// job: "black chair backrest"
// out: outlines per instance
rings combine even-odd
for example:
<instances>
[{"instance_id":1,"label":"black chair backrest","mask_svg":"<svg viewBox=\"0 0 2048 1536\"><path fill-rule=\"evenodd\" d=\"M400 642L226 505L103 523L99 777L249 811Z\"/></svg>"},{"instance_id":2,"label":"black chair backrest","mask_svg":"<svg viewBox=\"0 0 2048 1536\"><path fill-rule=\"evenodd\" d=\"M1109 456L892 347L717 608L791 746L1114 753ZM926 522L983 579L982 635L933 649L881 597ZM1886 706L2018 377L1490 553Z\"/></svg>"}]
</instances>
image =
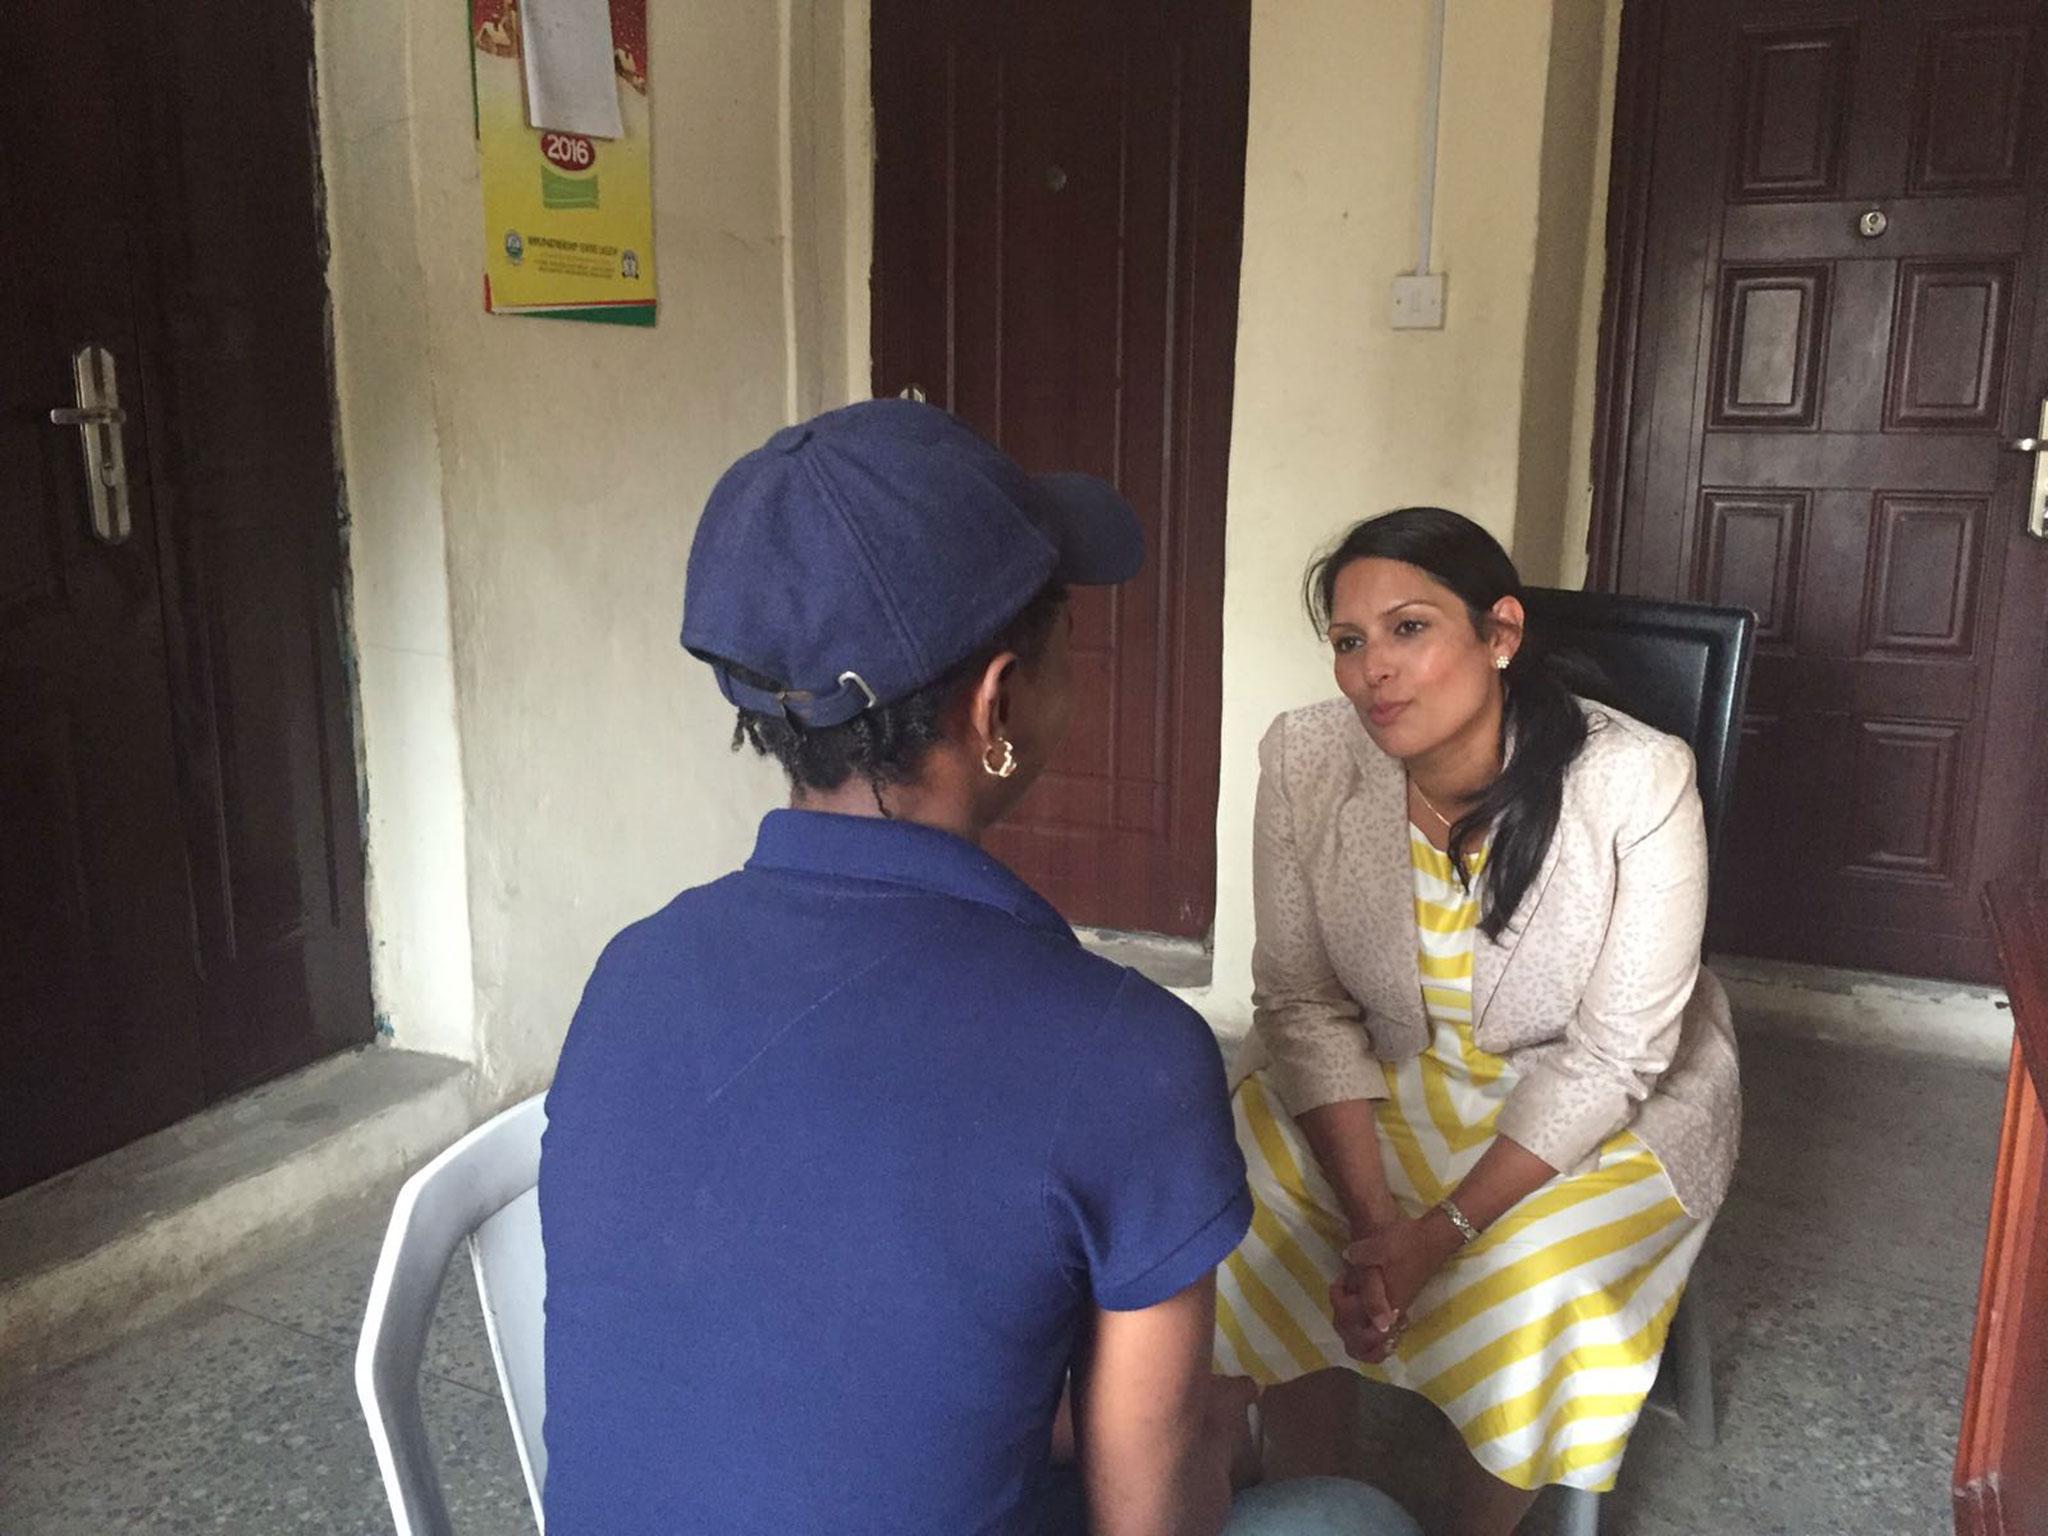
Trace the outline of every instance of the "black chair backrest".
<instances>
[{"instance_id":1,"label":"black chair backrest","mask_svg":"<svg viewBox=\"0 0 2048 1536\"><path fill-rule=\"evenodd\" d=\"M1593 663L1605 684L1589 688L1594 695L1653 727L1687 740L1694 752L1705 817L1711 866L1732 792L1754 641L1755 616L1747 610L1675 603L1606 593L1529 588L1523 594L1531 628L1549 644Z\"/></svg>"}]
</instances>

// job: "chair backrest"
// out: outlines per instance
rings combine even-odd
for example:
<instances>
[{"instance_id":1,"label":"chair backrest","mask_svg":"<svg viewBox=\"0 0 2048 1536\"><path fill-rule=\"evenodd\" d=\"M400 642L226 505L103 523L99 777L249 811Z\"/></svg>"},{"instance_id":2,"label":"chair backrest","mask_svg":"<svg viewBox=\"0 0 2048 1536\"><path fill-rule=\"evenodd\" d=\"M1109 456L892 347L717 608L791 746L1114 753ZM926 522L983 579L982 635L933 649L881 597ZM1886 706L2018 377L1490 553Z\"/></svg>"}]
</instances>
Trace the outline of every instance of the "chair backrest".
<instances>
[{"instance_id":1,"label":"chair backrest","mask_svg":"<svg viewBox=\"0 0 2048 1536\"><path fill-rule=\"evenodd\" d=\"M410 1178L398 1195L374 1275L356 1359L356 1383L399 1536L447 1536L451 1528L441 1484L431 1458L420 1411L419 1373L427 1335L450 1258L466 1242L471 1252L489 1338L537 1523L542 1519L541 1490L545 1479L543 1342L545 1274L537 1200L541 1140L546 1122L543 1097L536 1096L502 1113L461 1139Z\"/></svg>"},{"instance_id":2,"label":"chair backrest","mask_svg":"<svg viewBox=\"0 0 2048 1536\"><path fill-rule=\"evenodd\" d=\"M470 1239L471 1259L495 1366L536 1519L540 1522L547 1460L542 1426L545 1408L545 1264L537 1187L531 1187L477 1229Z\"/></svg>"},{"instance_id":3,"label":"chair backrest","mask_svg":"<svg viewBox=\"0 0 2048 1536\"><path fill-rule=\"evenodd\" d=\"M1603 675L1606 686L1596 690L1601 698L1652 726L1686 740L1694 751L1712 861L1731 799L1757 619L1747 610L1675 603L1606 593L1530 588L1523 593L1531 627L1552 644L1588 659Z\"/></svg>"}]
</instances>

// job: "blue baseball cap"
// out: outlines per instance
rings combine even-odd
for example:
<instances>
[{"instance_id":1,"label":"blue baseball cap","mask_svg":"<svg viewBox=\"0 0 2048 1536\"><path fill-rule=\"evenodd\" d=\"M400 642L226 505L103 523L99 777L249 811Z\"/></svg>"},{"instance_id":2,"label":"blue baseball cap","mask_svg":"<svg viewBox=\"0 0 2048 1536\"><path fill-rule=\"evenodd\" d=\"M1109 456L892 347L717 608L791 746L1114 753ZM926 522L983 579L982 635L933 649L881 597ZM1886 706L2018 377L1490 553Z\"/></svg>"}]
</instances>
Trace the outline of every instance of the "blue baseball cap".
<instances>
[{"instance_id":1,"label":"blue baseball cap","mask_svg":"<svg viewBox=\"0 0 2048 1536\"><path fill-rule=\"evenodd\" d=\"M1032 475L949 413L919 402L891 398L854 404L783 429L731 467L712 491L694 538L687 571L681 643L714 669L722 694L736 706L816 728L835 726L927 687L991 641L1047 584L1112 585L1131 579L1143 565L1143 535L1133 510L1106 481L1080 473ZM765 689L733 674L734 666L780 686Z\"/></svg>"}]
</instances>

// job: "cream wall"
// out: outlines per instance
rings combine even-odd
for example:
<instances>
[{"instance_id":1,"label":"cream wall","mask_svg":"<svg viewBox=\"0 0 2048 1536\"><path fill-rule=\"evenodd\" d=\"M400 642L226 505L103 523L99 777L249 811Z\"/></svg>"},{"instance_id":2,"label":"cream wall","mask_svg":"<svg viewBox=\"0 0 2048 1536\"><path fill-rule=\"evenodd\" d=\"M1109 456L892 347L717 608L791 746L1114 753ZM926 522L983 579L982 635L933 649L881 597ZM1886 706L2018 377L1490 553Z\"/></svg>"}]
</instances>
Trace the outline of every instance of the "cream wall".
<instances>
[{"instance_id":1,"label":"cream wall","mask_svg":"<svg viewBox=\"0 0 2048 1536\"><path fill-rule=\"evenodd\" d=\"M1244 1027L1249 1013L1251 819L1259 739L1276 712L1333 693L1326 657L1301 614L1300 581L1306 561L1354 519L1402 504L1432 501L1468 513L1509 543L1533 582L1578 574L1567 553L1584 467L1574 417L1591 404L1588 298L1597 309L1601 217L1591 205L1605 173L1601 125L1611 114L1612 60L1603 43L1610 0L1451 0L1445 39L1433 267L1447 274L1447 323L1441 331L1393 332L1387 318L1391 278L1413 266L1428 0L1360 6L1348 0L1254 0L1246 200L1226 557L1223 742L1213 986L1192 997L1226 1033Z\"/></svg>"},{"instance_id":2,"label":"cream wall","mask_svg":"<svg viewBox=\"0 0 2048 1536\"><path fill-rule=\"evenodd\" d=\"M1591 506L1591 424L1605 254L1606 188L1620 9L1618 0L1554 0L1541 135L1542 153L1522 385L1519 486L1511 552L1529 580L1572 587L1584 584L1586 535Z\"/></svg>"},{"instance_id":3,"label":"cream wall","mask_svg":"<svg viewBox=\"0 0 2048 1536\"><path fill-rule=\"evenodd\" d=\"M1586 221L1580 289L1579 337L1574 356L1571 439L1558 584L1574 588L1584 586L1588 573L1587 540L1593 512L1593 436L1598 354L1606 264L1606 231L1619 53L1622 0L1601 0L1601 46L1592 152L1592 177L1583 213Z\"/></svg>"},{"instance_id":4,"label":"cream wall","mask_svg":"<svg viewBox=\"0 0 2048 1536\"><path fill-rule=\"evenodd\" d=\"M651 331L489 316L480 306L481 211L465 38L443 4L323 0L317 9L340 426L347 479L378 1011L395 1043L476 1060L487 1098L502 1098L545 1081L581 984L603 941L622 924L745 857L755 820L781 789L770 769L728 751L730 712L676 642L684 561L697 510L718 472L794 413L845 398L866 371L865 249L866 147L865 5L834 0L653 0L656 241L662 312Z\"/></svg>"},{"instance_id":5,"label":"cream wall","mask_svg":"<svg viewBox=\"0 0 2048 1536\"><path fill-rule=\"evenodd\" d=\"M356 717L364 781L373 990L380 1029L408 1047L466 1057L476 1050L464 815L449 604L441 422L438 416L421 243L424 218L414 164L418 127L404 0L323 0L314 8L321 141L331 248L329 270L338 424L349 530L352 635L356 661Z\"/></svg>"}]
</instances>

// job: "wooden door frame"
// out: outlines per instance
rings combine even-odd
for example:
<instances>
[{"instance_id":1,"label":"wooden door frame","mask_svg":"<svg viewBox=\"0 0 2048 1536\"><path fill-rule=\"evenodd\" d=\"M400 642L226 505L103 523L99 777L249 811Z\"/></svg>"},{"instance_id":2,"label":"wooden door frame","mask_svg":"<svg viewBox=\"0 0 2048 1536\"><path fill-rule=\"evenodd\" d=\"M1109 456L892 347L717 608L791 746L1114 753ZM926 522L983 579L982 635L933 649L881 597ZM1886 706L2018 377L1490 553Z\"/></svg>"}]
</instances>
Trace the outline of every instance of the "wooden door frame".
<instances>
[{"instance_id":1,"label":"wooden door frame","mask_svg":"<svg viewBox=\"0 0 2048 1536\"><path fill-rule=\"evenodd\" d=\"M1593 502L1588 534L1587 589L1613 591L1619 578L1630 441L1634 423L1636 365L1651 218L1651 191L1660 100L1659 71L1668 0L1617 0L1622 5L1605 230L1605 270L1596 370L1592 455Z\"/></svg>"}]
</instances>

